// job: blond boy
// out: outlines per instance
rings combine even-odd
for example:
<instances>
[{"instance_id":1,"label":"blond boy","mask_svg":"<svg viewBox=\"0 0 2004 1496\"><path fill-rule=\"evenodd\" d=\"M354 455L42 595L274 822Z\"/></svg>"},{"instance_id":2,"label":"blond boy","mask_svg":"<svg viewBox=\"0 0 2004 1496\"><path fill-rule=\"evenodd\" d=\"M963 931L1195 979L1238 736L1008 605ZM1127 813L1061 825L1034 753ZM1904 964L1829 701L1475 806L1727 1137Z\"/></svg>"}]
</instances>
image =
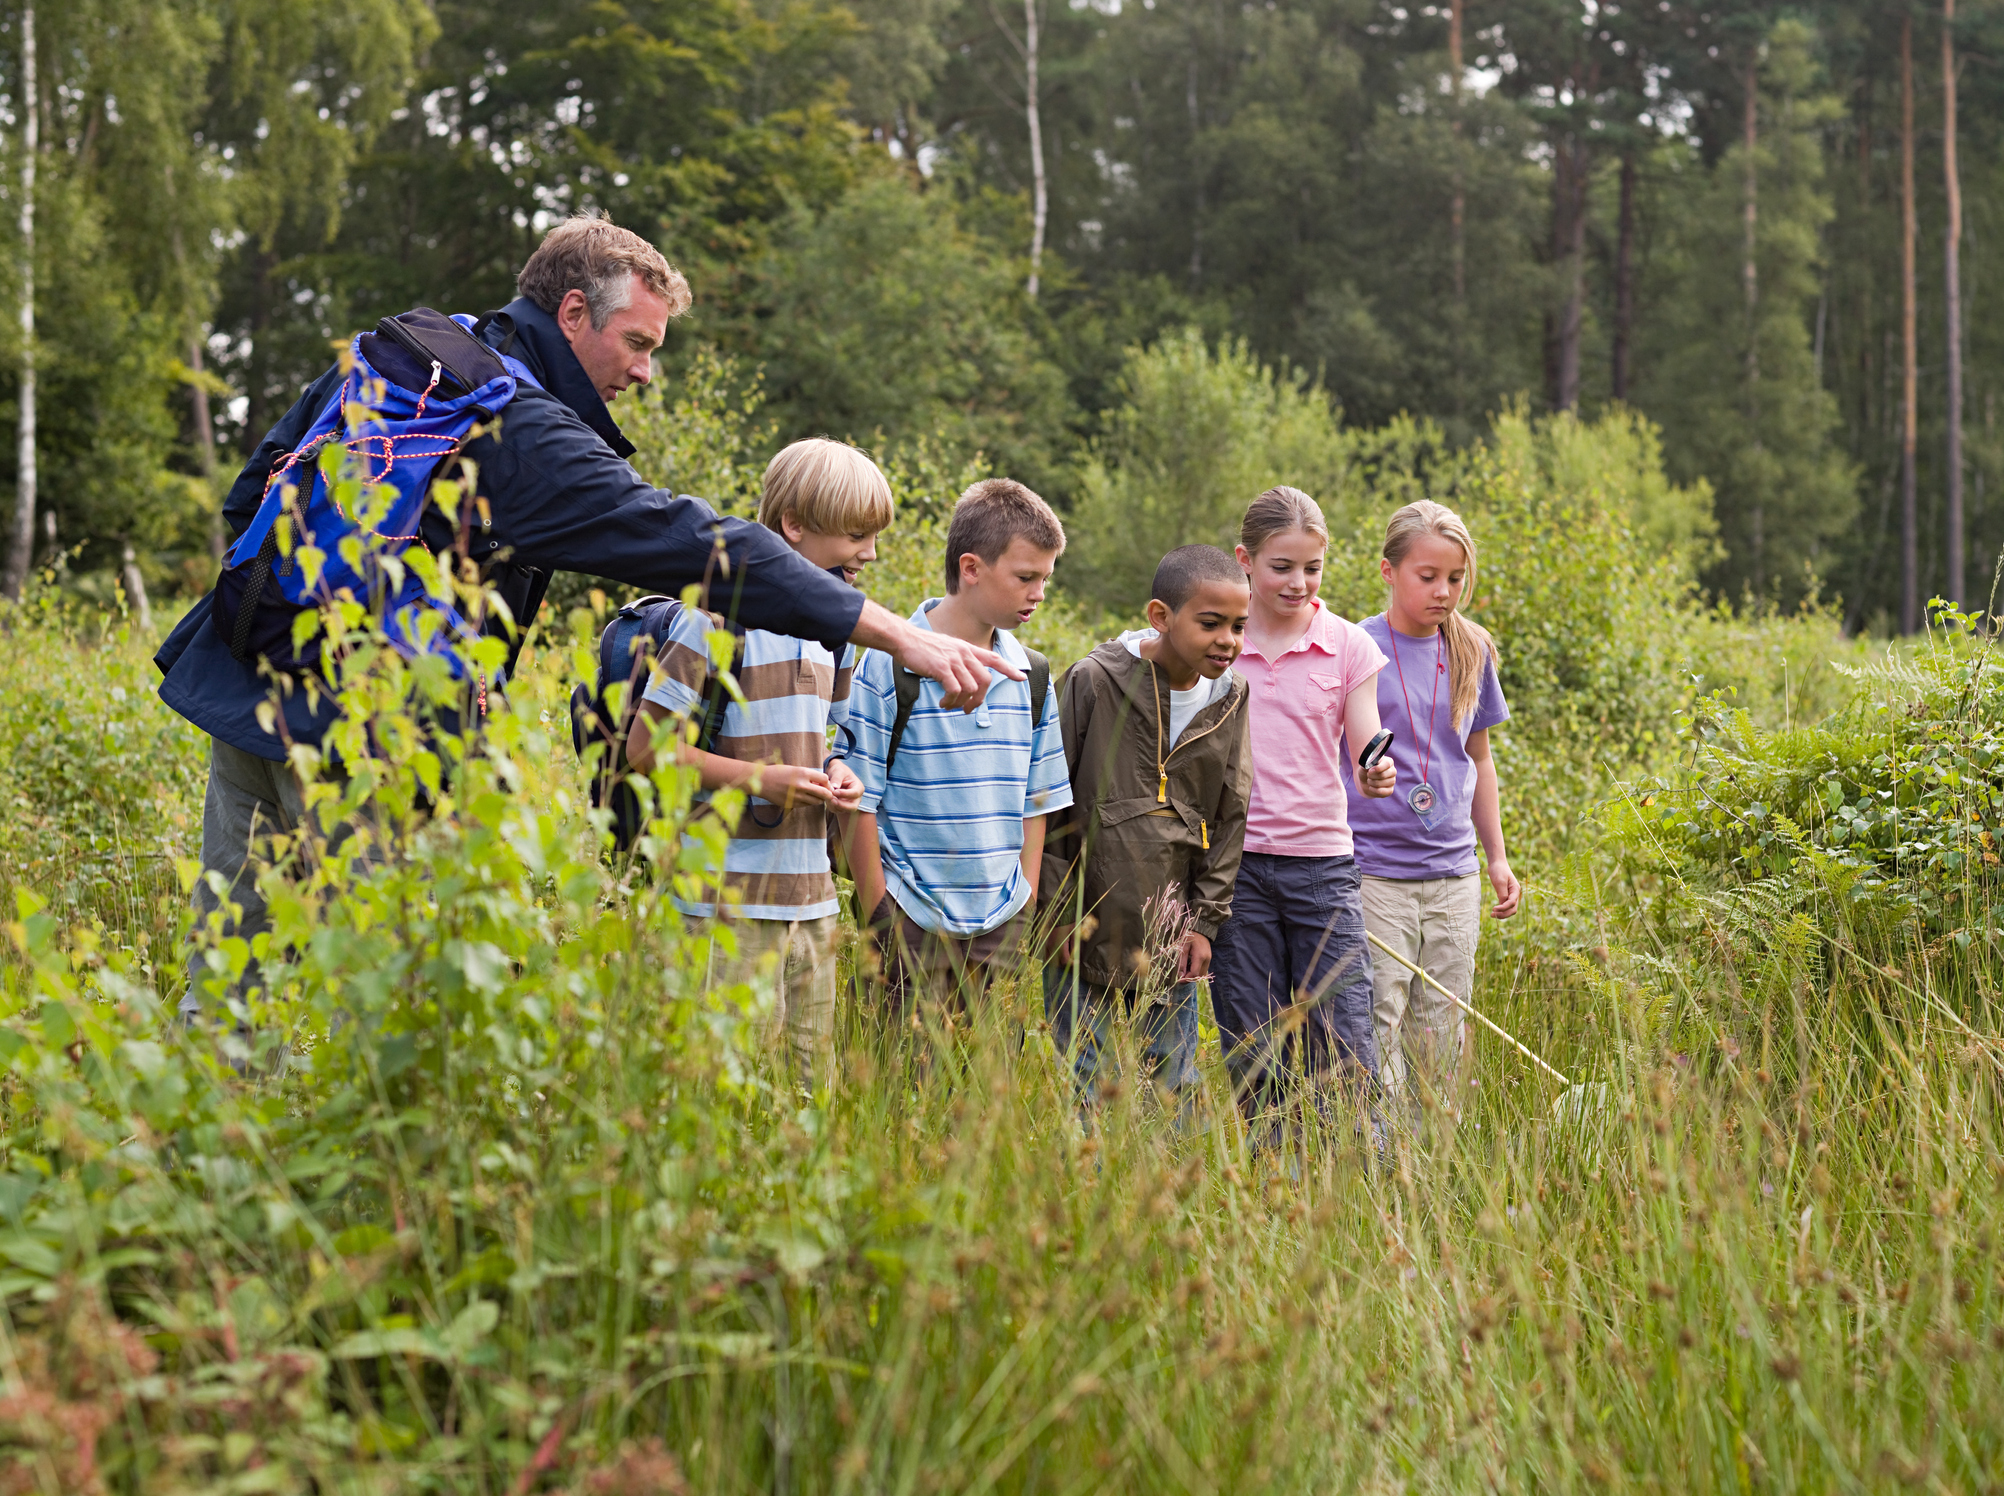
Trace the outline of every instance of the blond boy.
<instances>
[{"instance_id":1,"label":"blond boy","mask_svg":"<svg viewBox=\"0 0 2004 1496\"><path fill-rule=\"evenodd\" d=\"M710 941L711 980L726 984L774 982L777 1020L786 1033L799 1084L810 1095L825 1089L832 1076L838 904L827 852L828 814L856 808L863 786L841 761L829 759L828 728L847 724L855 650L846 646L839 657L820 644L756 629L745 632L733 669L745 701L730 701L709 751L679 742L680 760L698 767L703 791L737 786L752 796L703 899L675 901L686 915L727 925L732 939ZM876 559L876 538L893 516L889 483L868 456L844 443L817 438L793 443L772 459L764 473L758 518L805 558L854 585L861 568ZM676 617L641 706L641 720L628 745L628 762L644 774L673 737L657 725L696 709L707 684L709 616L684 608Z\"/></svg>"}]
</instances>

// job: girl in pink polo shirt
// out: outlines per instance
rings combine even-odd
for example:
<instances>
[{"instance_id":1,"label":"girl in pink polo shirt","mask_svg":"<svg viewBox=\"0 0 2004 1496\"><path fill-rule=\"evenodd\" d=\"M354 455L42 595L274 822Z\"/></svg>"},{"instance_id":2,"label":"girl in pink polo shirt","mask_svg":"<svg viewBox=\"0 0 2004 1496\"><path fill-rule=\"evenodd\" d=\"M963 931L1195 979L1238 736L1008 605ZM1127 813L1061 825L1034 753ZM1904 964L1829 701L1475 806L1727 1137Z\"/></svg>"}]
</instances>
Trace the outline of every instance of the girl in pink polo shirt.
<instances>
[{"instance_id":1,"label":"girl in pink polo shirt","mask_svg":"<svg viewBox=\"0 0 2004 1496\"><path fill-rule=\"evenodd\" d=\"M1276 486L1251 503L1244 518L1236 556L1250 578L1251 604L1244 649L1234 667L1249 682L1250 737L1254 766L1244 850L1230 917L1213 944L1212 999L1236 1093L1250 1123L1284 1103L1292 1076L1305 1073L1313 1089L1339 1077L1364 1081L1378 1070L1372 1021L1372 975L1347 812L1347 778L1367 798L1389 797L1397 779L1388 757L1367 775L1356 769L1356 754L1380 729L1375 678L1387 659L1361 628L1332 614L1317 598L1329 535L1319 505L1299 489ZM1256 1147L1278 1140L1277 1120L1254 1138Z\"/></svg>"}]
</instances>

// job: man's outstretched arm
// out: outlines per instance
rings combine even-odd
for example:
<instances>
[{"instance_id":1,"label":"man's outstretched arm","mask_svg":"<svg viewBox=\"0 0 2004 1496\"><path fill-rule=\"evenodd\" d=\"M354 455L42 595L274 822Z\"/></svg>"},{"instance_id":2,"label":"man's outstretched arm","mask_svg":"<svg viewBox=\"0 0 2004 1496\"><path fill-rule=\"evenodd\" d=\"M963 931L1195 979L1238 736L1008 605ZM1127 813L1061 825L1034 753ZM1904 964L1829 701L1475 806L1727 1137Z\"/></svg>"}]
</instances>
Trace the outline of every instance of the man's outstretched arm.
<instances>
[{"instance_id":1,"label":"man's outstretched arm","mask_svg":"<svg viewBox=\"0 0 2004 1496\"><path fill-rule=\"evenodd\" d=\"M908 668L941 684L944 705L971 710L985 697L991 667L1016 680L1022 675L995 653L912 625L797 555L778 534L743 519L719 517L705 501L648 485L568 408L549 398L518 399L504 413L498 438L475 443L468 451L480 465L482 490L490 495L492 529L482 532L487 554L506 553L522 564L595 575L674 596L690 585L705 585L710 609L732 614L740 625L818 641L834 649L844 642L882 650ZM482 560L481 539L475 540L475 560Z\"/></svg>"}]
</instances>

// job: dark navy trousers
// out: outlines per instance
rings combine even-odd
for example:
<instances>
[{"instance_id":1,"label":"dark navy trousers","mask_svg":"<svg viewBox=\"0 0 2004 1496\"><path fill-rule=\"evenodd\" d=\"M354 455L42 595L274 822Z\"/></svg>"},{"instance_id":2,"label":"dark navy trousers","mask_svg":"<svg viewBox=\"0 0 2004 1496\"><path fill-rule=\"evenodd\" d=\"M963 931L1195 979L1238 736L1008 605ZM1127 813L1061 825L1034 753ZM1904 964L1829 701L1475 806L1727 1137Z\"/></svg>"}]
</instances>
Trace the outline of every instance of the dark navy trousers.
<instances>
[{"instance_id":1,"label":"dark navy trousers","mask_svg":"<svg viewBox=\"0 0 2004 1496\"><path fill-rule=\"evenodd\" d=\"M1318 1081L1354 1061L1368 1077L1377 1071L1371 964L1364 933L1360 873L1351 857L1300 857L1248 852L1244 856L1233 894L1232 912L1213 945L1212 1000L1236 1094L1249 1106L1278 1099L1289 1076L1303 1073Z\"/></svg>"}]
</instances>

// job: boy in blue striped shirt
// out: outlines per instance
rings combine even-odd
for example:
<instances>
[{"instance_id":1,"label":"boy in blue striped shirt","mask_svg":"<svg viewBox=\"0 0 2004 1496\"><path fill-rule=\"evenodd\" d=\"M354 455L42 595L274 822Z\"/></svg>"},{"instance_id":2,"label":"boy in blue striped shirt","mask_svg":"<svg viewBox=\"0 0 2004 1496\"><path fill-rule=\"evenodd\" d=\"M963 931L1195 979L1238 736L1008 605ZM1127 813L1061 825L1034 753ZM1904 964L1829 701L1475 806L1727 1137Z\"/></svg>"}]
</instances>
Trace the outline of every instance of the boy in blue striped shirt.
<instances>
[{"instance_id":1,"label":"boy in blue striped shirt","mask_svg":"<svg viewBox=\"0 0 2004 1496\"><path fill-rule=\"evenodd\" d=\"M1050 506L1017 481L991 478L963 493L950 519L944 569L946 596L925 601L911 622L994 649L1025 674L1021 682L993 673L988 696L974 713L943 709L937 684L923 681L894 755L890 751L897 710L896 665L879 650L866 655L854 676L849 723L855 742L848 761L863 785L848 847L860 911L865 909L896 1011L908 1013L915 998L960 1007L1020 958L1035 904L1047 815L1073 803L1054 689L1046 679L1041 710L1032 711L1028 654L1011 635L1038 607L1066 539Z\"/></svg>"}]
</instances>

